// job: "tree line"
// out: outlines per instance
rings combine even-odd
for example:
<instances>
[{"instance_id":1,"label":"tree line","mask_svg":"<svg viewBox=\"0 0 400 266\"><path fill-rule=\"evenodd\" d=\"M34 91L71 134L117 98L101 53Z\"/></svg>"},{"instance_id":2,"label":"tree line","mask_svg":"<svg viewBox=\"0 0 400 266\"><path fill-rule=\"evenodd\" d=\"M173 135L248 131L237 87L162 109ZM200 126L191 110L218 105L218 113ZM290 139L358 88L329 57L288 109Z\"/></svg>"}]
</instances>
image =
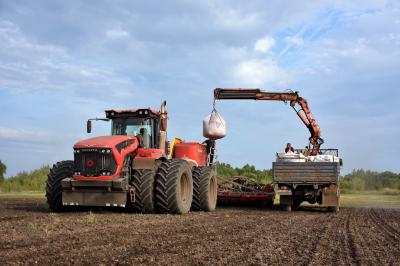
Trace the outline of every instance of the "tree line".
<instances>
[{"instance_id":1,"label":"tree line","mask_svg":"<svg viewBox=\"0 0 400 266\"><path fill-rule=\"evenodd\" d=\"M350 173L345 175L340 178L340 186L342 192L351 191L380 190L387 189L393 189L400 190L400 174L388 171L382 172L378 172L359 169L358 170L354 170ZM0 192L7 192L34 191L45 191L45 185L50 168L50 166L43 166L38 169L29 172L25 171L19 173L12 177L5 179L4 177L7 168L5 164L0 161ZM255 166L247 164L242 167L234 167L229 164L223 163L217 163L216 168L219 178L224 179L234 176L245 176L257 182L265 184L272 182L272 169L257 170Z\"/></svg>"},{"instance_id":2,"label":"tree line","mask_svg":"<svg viewBox=\"0 0 400 266\"><path fill-rule=\"evenodd\" d=\"M357 191L372 190L395 189L400 190L400 173L397 174L389 171L379 172L360 169L357 169L346 175L340 179L340 183L341 191Z\"/></svg>"},{"instance_id":3,"label":"tree line","mask_svg":"<svg viewBox=\"0 0 400 266\"><path fill-rule=\"evenodd\" d=\"M5 164L0 161L0 192L10 192L33 191L37 191L44 192L46 184L47 176L50 170L50 166L43 166L38 169L30 171L23 171L19 173L12 177L6 179L4 177L7 168Z\"/></svg>"}]
</instances>

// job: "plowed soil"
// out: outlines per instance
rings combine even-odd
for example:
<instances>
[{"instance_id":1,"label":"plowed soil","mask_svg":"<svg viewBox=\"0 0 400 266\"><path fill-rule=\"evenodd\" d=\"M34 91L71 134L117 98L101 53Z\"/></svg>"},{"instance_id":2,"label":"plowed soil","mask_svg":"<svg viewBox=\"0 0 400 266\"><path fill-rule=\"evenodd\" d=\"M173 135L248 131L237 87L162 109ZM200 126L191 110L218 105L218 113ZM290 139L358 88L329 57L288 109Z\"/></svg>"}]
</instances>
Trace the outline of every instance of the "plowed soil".
<instances>
[{"instance_id":1,"label":"plowed soil","mask_svg":"<svg viewBox=\"0 0 400 266\"><path fill-rule=\"evenodd\" d=\"M279 264L286 265L346 265L350 264L365 265L399 265L400 257L400 209L360 208L342 208L339 213L331 213L319 208L304 207L297 211L289 213L283 211L258 208L220 208L213 213L195 212L186 215L132 214L114 210L96 210L90 213L86 210L55 214L49 212L43 199L0 199L0 265L15 264L31 264L49 265L68 264L123 264L131 265L146 264L175 265L217 265L221 264L236 265L246 264L261 265Z\"/></svg>"}]
</instances>

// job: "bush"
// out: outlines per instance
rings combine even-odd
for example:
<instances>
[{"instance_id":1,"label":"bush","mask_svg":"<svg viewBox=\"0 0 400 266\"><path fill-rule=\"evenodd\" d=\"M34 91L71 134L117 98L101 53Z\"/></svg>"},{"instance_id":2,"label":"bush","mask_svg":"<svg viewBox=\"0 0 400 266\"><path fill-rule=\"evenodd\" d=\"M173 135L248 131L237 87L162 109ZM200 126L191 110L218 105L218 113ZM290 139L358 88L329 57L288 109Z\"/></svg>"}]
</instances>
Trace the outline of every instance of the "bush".
<instances>
[{"instance_id":1,"label":"bush","mask_svg":"<svg viewBox=\"0 0 400 266\"><path fill-rule=\"evenodd\" d=\"M24 171L19 173L15 176L4 180L4 181L0 186L0 190L3 192L10 192L33 191L37 191L44 192L47 178L47 176L50 170L50 166L42 166L41 168L28 172Z\"/></svg>"},{"instance_id":2,"label":"bush","mask_svg":"<svg viewBox=\"0 0 400 266\"><path fill-rule=\"evenodd\" d=\"M389 171L382 172L366 171L361 169L357 169L348 174L341 178L340 182L341 190L344 191L350 190L354 191L371 190L400 189L400 175Z\"/></svg>"}]
</instances>

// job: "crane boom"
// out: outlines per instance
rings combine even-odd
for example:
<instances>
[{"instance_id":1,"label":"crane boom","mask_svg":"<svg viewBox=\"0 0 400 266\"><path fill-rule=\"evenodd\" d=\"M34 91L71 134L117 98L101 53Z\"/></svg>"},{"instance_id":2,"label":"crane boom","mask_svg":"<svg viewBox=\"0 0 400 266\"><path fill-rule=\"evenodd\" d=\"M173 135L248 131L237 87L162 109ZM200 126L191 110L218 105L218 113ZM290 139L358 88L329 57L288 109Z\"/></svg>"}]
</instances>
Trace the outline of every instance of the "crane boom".
<instances>
[{"instance_id":1,"label":"crane boom","mask_svg":"<svg viewBox=\"0 0 400 266\"><path fill-rule=\"evenodd\" d=\"M317 155L320 147L324 142L321 135L320 127L312 116L311 112L306 100L298 95L298 92L264 92L259 89L227 88L216 88L214 91L214 100L229 100L227 99L236 100L261 100L278 101L289 102L291 107L293 108L298 116L311 133L311 137L309 138L309 142L312 146L311 155ZM297 105L300 107L299 109Z\"/></svg>"}]
</instances>

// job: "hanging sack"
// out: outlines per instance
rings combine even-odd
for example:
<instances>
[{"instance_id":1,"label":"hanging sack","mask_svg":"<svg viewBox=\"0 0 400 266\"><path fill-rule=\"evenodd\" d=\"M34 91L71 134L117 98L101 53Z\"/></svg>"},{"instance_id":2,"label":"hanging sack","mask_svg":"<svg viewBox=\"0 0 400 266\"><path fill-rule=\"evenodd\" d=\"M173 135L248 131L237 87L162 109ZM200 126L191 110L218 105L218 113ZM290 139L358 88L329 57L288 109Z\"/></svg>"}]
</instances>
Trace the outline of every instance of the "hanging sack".
<instances>
[{"instance_id":1,"label":"hanging sack","mask_svg":"<svg viewBox=\"0 0 400 266\"><path fill-rule=\"evenodd\" d=\"M215 110L217 109L213 109L210 115L206 116L203 120L203 136L206 138L213 140L219 139L225 137L226 133L226 124L224 118Z\"/></svg>"}]
</instances>

